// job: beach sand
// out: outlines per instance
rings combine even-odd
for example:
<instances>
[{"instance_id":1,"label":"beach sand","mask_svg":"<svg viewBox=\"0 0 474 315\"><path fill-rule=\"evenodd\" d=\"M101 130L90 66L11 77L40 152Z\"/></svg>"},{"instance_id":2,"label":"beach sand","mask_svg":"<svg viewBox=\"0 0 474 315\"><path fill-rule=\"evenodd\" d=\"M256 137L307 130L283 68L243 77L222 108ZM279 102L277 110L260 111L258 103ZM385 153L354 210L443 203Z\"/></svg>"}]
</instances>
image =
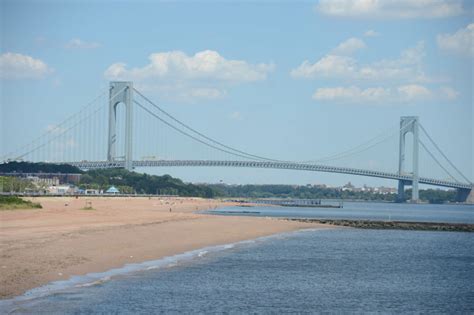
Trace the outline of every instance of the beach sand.
<instances>
[{"instance_id":1,"label":"beach sand","mask_svg":"<svg viewBox=\"0 0 474 315\"><path fill-rule=\"evenodd\" d=\"M5 299L20 295L27 290L46 284L51 281L67 279L74 275L80 275L92 272L101 272L127 264L157 259L208 246L230 243L278 233L307 228L327 228L329 227L312 223L294 222L267 218L218 216L199 214L193 212L229 205L219 201L196 198L98 197L42 197L35 200L43 205L43 209L27 210L0 211L0 298ZM94 210L81 210L91 204Z\"/></svg>"}]
</instances>

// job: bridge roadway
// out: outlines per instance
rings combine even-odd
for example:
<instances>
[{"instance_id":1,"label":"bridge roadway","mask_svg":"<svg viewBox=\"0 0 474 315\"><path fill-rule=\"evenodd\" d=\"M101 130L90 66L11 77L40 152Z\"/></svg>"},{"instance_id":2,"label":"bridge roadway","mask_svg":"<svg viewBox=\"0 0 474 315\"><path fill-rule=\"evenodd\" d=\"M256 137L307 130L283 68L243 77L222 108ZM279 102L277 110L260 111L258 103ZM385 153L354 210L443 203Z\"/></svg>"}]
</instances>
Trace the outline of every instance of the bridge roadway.
<instances>
[{"instance_id":1,"label":"bridge roadway","mask_svg":"<svg viewBox=\"0 0 474 315\"><path fill-rule=\"evenodd\" d=\"M383 178L403 181L407 184L411 184L412 180L412 175L401 175L394 173L385 172L351 168L340 167L292 162L276 161L245 161L205 160L135 160L132 164L134 168L141 167L234 167L257 168L280 169L336 173L356 175ZM82 161L80 162L69 162L63 164L69 164L82 169L125 168L125 161ZM474 186L469 183L454 182L429 178L419 177L419 183L424 184L454 188L471 190Z\"/></svg>"}]
</instances>

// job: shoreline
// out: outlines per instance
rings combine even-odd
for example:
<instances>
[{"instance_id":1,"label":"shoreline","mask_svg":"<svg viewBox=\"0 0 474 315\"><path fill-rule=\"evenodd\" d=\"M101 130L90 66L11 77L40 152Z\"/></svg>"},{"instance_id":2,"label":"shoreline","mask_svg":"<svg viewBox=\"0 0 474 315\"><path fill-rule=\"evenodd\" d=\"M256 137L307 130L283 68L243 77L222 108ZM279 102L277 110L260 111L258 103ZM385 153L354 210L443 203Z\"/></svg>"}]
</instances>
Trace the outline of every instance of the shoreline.
<instances>
[{"instance_id":1,"label":"shoreline","mask_svg":"<svg viewBox=\"0 0 474 315\"><path fill-rule=\"evenodd\" d=\"M262 236L252 239L238 241L230 243L208 246L156 259L136 263L126 264L120 267L114 268L101 272L94 272L70 277L70 279L53 281L26 291L22 294L4 299L0 299L0 307L12 307L16 304L54 294L65 290L92 286L101 284L114 279L116 277L125 276L140 272L152 270L172 268L184 265L202 257L251 244L262 242L276 238L288 236L297 233L307 231L317 230L320 228L304 228L301 229Z\"/></svg>"},{"instance_id":2,"label":"shoreline","mask_svg":"<svg viewBox=\"0 0 474 315\"><path fill-rule=\"evenodd\" d=\"M17 210L0 212L1 229L0 234L0 300L5 300L21 296L26 292L53 282L67 280L74 276L83 276L90 273L99 273L133 264L156 260L211 246L217 246L239 242L277 234L311 228L331 229L335 226L304 222L293 222L267 218L220 216L195 213L196 211L214 209L232 204L213 200L194 198L159 197L153 198L86 198L78 199L65 197L42 199L43 210ZM92 203L93 210L83 210L86 199Z\"/></svg>"}]
</instances>

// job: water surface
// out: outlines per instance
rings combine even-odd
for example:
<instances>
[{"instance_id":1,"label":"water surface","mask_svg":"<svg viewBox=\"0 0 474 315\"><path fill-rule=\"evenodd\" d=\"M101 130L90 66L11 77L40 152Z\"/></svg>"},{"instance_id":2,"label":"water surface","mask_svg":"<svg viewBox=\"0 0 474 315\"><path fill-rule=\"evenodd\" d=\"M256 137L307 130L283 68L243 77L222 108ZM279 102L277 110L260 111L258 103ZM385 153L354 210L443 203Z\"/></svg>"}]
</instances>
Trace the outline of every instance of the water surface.
<instances>
[{"instance_id":1,"label":"water surface","mask_svg":"<svg viewBox=\"0 0 474 315\"><path fill-rule=\"evenodd\" d=\"M48 313L52 314L89 313L135 313L139 314L160 313L264 313L367 312L371 311L405 313L411 312L458 313L474 313L474 236L470 233L379 230L334 229L330 230L315 230L286 234L207 253L203 252L194 259L170 268L161 268L138 272L86 287L71 288L32 300L20 302L3 310L21 313Z\"/></svg>"},{"instance_id":2,"label":"water surface","mask_svg":"<svg viewBox=\"0 0 474 315\"><path fill-rule=\"evenodd\" d=\"M377 203L361 202L344 202L343 208L290 207L269 206L243 207L227 207L214 211L207 211L210 213L234 215L261 216L281 217L304 218L335 219L385 220L423 222L467 223L474 223L474 205L455 205L421 204ZM236 212L247 212L239 214Z\"/></svg>"}]
</instances>

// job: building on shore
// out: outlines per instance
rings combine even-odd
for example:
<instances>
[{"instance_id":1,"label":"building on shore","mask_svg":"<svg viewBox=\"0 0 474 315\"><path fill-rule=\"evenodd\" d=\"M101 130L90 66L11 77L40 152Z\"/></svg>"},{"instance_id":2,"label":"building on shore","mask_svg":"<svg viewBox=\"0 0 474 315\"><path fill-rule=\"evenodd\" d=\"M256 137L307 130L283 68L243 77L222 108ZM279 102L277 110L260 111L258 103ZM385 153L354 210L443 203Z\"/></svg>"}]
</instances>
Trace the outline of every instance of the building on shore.
<instances>
[{"instance_id":1,"label":"building on shore","mask_svg":"<svg viewBox=\"0 0 474 315\"><path fill-rule=\"evenodd\" d=\"M108 194L114 194L112 195L120 194L120 191L114 186L112 186L108 188L105 193Z\"/></svg>"},{"instance_id":2,"label":"building on shore","mask_svg":"<svg viewBox=\"0 0 474 315\"><path fill-rule=\"evenodd\" d=\"M49 194L58 195L66 195L77 194L78 190L77 187L76 187L72 185L59 185L57 186L53 185L48 188L48 192Z\"/></svg>"}]
</instances>

